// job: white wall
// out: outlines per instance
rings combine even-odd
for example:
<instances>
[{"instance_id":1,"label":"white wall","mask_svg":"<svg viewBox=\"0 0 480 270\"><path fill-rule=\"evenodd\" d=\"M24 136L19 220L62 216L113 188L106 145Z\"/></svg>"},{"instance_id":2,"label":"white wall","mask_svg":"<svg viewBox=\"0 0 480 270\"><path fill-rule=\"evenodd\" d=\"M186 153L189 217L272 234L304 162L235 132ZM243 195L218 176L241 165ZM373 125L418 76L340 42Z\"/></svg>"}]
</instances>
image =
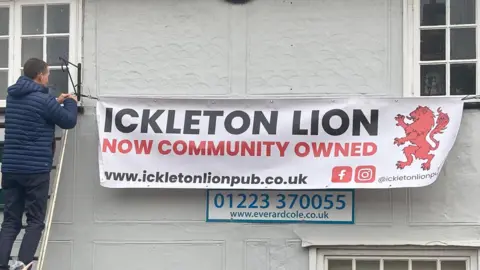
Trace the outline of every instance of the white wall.
<instances>
[{"instance_id":1,"label":"white wall","mask_svg":"<svg viewBox=\"0 0 480 270\"><path fill-rule=\"evenodd\" d=\"M84 44L85 90L94 95L177 95L192 96L215 95L227 96L360 94L400 96L402 92L401 26L402 4L400 0L259 0L245 6L231 6L219 0L85 0ZM480 151L480 143L473 130L480 115L474 111L466 111L457 143L444 167L442 176L432 186L414 189L376 190L357 190L356 195L356 225L205 224L205 190L118 190L99 187L96 128L93 108L89 108L71 135L56 213L46 269L144 269L148 266L164 270L190 269L209 270L271 269L308 270L308 251L301 247L301 240L327 244L399 244L414 241L423 245L433 241L465 241L471 243L479 240L480 208L477 199L480 189L478 182L479 162L474 159Z\"/></svg>"},{"instance_id":2,"label":"white wall","mask_svg":"<svg viewBox=\"0 0 480 270\"><path fill-rule=\"evenodd\" d=\"M401 1L397 0L336 0L257 0L245 6L232 6L220 0L164 0L160 1L150 0L133 1L123 0L87 0L86 9L85 58L87 70L95 62L96 70L87 71L88 86L95 89L98 95L132 94L153 95L262 95L281 94L285 95L354 94L397 95L401 94Z\"/></svg>"}]
</instances>

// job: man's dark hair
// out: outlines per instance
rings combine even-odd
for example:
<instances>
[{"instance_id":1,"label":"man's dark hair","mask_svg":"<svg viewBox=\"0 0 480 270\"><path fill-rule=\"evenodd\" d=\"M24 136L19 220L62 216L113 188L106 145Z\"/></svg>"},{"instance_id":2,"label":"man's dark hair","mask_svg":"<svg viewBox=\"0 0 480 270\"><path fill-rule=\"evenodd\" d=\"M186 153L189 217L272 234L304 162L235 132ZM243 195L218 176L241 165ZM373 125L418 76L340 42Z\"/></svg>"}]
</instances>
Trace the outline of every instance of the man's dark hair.
<instances>
[{"instance_id":1,"label":"man's dark hair","mask_svg":"<svg viewBox=\"0 0 480 270\"><path fill-rule=\"evenodd\" d=\"M34 79L40 74L47 72L47 68L48 66L46 62L37 58L30 58L30 59L26 61L23 68L24 74L27 78Z\"/></svg>"}]
</instances>

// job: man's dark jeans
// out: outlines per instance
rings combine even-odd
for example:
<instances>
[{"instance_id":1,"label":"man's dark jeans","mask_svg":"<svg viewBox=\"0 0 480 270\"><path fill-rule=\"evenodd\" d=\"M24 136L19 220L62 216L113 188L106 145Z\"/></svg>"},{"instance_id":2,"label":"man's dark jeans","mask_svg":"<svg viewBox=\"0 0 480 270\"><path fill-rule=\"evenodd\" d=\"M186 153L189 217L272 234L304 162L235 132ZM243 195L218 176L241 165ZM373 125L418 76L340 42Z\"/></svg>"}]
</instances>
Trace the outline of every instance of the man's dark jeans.
<instances>
[{"instance_id":1,"label":"man's dark jeans","mask_svg":"<svg viewBox=\"0 0 480 270\"><path fill-rule=\"evenodd\" d=\"M5 201L4 218L0 233L0 269L8 269L8 263L13 244L21 229L23 212L24 213L26 209L27 225L18 256L18 260L26 264L32 261L39 243L45 225L44 221L46 213L49 189L50 173L36 174L14 174L4 173L2 176L2 191Z\"/></svg>"}]
</instances>

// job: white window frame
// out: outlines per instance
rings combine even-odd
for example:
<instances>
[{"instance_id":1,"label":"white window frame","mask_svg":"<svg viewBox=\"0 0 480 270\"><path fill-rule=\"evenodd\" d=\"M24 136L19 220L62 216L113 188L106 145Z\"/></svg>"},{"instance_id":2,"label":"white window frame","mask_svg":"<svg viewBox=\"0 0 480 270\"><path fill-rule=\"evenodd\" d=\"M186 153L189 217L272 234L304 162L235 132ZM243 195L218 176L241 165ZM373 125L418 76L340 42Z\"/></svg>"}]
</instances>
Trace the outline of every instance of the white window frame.
<instances>
[{"instance_id":1,"label":"white window frame","mask_svg":"<svg viewBox=\"0 0 480 270\"><path fill-rule=\"evenodd\" d=\"M420 58L420 0L403 0L403 86L403 97L420 97L420 91L421 87L420 82L420 66L419 62ZM476 36L476 95L480 95L480 9L480 1L476 0L476 12L475 10L476 20L475 24L477 29ZM450 71L447 67L446 72L446 92L450 92ZM426 98L442 98L463 97L461 96L446 96L423 96ZM450 51L449 33L447 30L446 37L446 50ZM447 9L446 16L449 16L449 2L455 0L446 0ZM466 100L467 102L476 100Z\"/></svg>"},{"instance_id":2,"label":"white window frame","mask_svg":"<svg viewBox=\"0 0 480 270\"><path fill-rule=\"evenodd\" d=\"M439 259L444 260L455 260L462 259L467 260L467 270L475 270L479 269L479 250L476 248L464 248L440 247L434 248L424 246L426 247L415 247L407 248L397 247L357 248L349 247L345 249L340 247L330 248L323 248L311 247L309 253L309 270L327 270L327 259L351 259L356 258L369 259L404 259L427 260L435 260ZM409 270L411 270L411 263L409 263ZM379 270L383 270L381 267Z\"/></svg>"},{"instance_id":3,"label":"white window frame","mask_svg":"<svg viewBox=\"0 0 480 270\"><path fill-rule=\"evenodd\" d=\"M8 7L9 9L9 34L8 32L9 40L8 51L9 55L8 60L8 84L10 85L13 80L13 68L12 70L14 58L13 55L14 30L13 23L12 24L14 14L13 11L13 4L11 1L5 2L0 0L0 7ZM2 101L5 101L0 99L0 106ZM1 91L6 91L6 89L2 89Z\"/></svg>"},{"instance_id":4,"label":"white window frame","mask_svg":"<svg viewBox=\"0 0 480 270\"><path fill-rule=\"evenodd\" d=\"M82 5L83 0L5 0L0 0L0 5L6 5L10 7L10 36L9 51L10 55L9 62L9 66L10 70L9 75L9 85L13 84L21 74L21 34L22 26L21 7L25 5L54 4L70 4L70 17L69 48L69 61L75 64L80 63L82 58L81 49L81 36L83 24L83 15ZM76 84L77 82L77 73L75 67L69 66L72 78ZM74 90L69 80L68 88L68 92L73 94ZM0 107L6 107L6 99L0 99ZM45 56L46 46L44 42L44 54Z\"/></svg>"}]
</instances>

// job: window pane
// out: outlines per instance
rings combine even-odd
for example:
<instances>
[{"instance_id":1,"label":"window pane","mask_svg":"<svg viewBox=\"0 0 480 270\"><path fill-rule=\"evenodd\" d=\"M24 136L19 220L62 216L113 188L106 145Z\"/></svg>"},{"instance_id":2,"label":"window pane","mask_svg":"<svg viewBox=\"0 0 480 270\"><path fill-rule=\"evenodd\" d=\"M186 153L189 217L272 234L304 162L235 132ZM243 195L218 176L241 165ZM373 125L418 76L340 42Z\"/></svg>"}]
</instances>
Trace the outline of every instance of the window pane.
<instances>
[{"instance_id":1,"label":"window pane","mask_svg":"<svg viewBox=\"0 0 480 270\"><path fill-rule=\"evenodd\" d=\"M8 86L8 71L0 71L0 99L5 99L6 97L7 90Z\"/></svg>"},{"instance_id":2,"label":"window pane","mask_svg":"<svg viewBox=\"0 0 480 270\"><path fill-rule=\"evenodd\" d=\"M446 85L445 77L446 73L446 69L445 65L422 65L420 69L421 69L421 96L432 96L445 95L446 93L445 85Z\"/></svg>"},{"instance_id":3,"label":"window pane","mask_svg":"<svg viewBox=\"0 0 480 270\"><path fill-rule=\"evenodd\" d=\"M412 270L436 270L436 261L413 261L412 259Z\"/></svg>"},{"instance_id":4,"label":"window pane","mask_svg":"<svg viewBox=\"0 0 480 270\"><path fill-rule=\"evenodd\" d=\"M50 37L48 38L47 39L47 63L51 66L59 66L63 63L59 60L59 57L63 57L63 58L68 60L69 56L69 37Z\"/></svg>"},{"instance_id":5,"label":"window pane","mask_svg":"<svg viewBox=\"0 0 480 270\"><path fill-rule=\"evenodd\" d=\"M43 38L22 38L22 56L21 60L22 62L22 66L29 59L34 57L36 58L43 59Z\"/></svg>"},{"instance_id":6,"label":"window pane","mask_svg":"<svg viewBox=\"0 0 480 270\"><path fill-rule=\"evenodd\" d=\"M352 260L328 260L328 269L326 270L351 270L352 268Z\"/></svg>"},{"instance_id":7,"label":"window pane","mask_svg":"<svg viewBox=\"0 0 480 270\"><path fill-rule=\"evenodd\" d=\"M421 30L421 53L420 57L421 61L445 60L446 51L445 46L445 30Z\"/></svg>"},{"instance_id":8,"label":"window pane","mask_svg":"<svg viewBox=\"0 0 480 270\"><path fill-rule=\"evenodd\" d=\"M385 260L384 263L384 270L408 270L408 261L389 261Z\"/></svg>"},{"instance_id":9,"label":"window pane","mask_svg":"<svg viewBox=\"0 0 480 270\"><path fill-rule=\"evenodd\" d=\"M26 35L39 34L44 34L44 9L43 5L41 6L22 6L22 34Z\"/></svg>"},{"instance_id":10,"label":"window pane","mask_svg":"<svg viewBox=\"0 0 480 270\"><path fill-rule=\"evenodd\" d=\"M451 20L450 23L453 24L475 24L475 0L453 0L455 1L450 1L450 16Z\"/></svg>"},{"instance_id":11,"label":"window pane","mask_svg":"<svg viewBox=\"0 0 480 270\"><path fill-rule=\"evenodd\" d=\"M466 265L466 261L442 261L441 264L441 269L444 270L464 270L467 268Z\"/></svg>"},{"instance_id":12,"label":"window pane","mask_svg":"<svg viewBox=\"0 0 480 270\"><path fill-rule=\"evenodd\" d=\"M61 70L50 70L49 82L50 92L52 95L57 96L61 94L62 93L68 93L68 84L69 82L68 73Z\"/></svg>"},{"instance_id":13,"label":"window pane","mask_svg":"<svg viewBox=\"0 0 480 270\"><path fill-rule=\"evenodd\" d=\"M0 39L0 68L8 68L8 64L9 52L8 50L9 46L9 40L7 39Z\"/></svg>"},{"instance_id":14,"label":"window pane","mask_svg":"<svg viewBox=\"0 0 480 270\"><path fill-rule=\"evenodd\" d=\"M0 8L0 36L3 35L8 35L9 33L9 8L1 7Z\"/></svg>"},{"instance_id":15,"label":"window pane","mask_svg":"<svg viewBox=\"0 0 480 270\"><path fill-rule=\"evenodd\" d=\"M69 33L69 7L68 3L63 5L47 5L47 33Z\"/></svg>"},{"instance_id":16,"label":"window pane","mask_svg":"<svg viewBox=\"0 0 480 270\"><path fill-rule=\"evenodd\" d=\"M380 268L380 261L376 260L356 260L356 270L379 270Z\"/></svg>"},{"instance_id":17,"label":"window pane","mask_svg":"<svg viewBox=\"0 0 480 270\"><path fill-rule=\"evenodd\" d=\"M451 60L466 59L476 59L476 28L465 28L463 29L451 29L451 41L450 39L451 47Z\"/></svg>"},{"instance_id":18,"label":"window pane","mask_svg":"<svg viewBox=\"0 0 480 270\"><path fill-rule=\"evenodd\" d=\"M476 64L472 63L470 64L452 64L450 67L450 71L451 75L450 80L450 90L451 95L474 95L476 92Z\"/></svg>"},{"instance_id":19,"label":"window pane","mask_svg":"<svg viewBox=\"0 0 480 270\"><path fill-rule=\"evenodd\" d=\"M421 26L434 25L446 25L446 9L445 0L438 0L434 1L430 0L421 0Z\"/></svg>"}]
</instances>

